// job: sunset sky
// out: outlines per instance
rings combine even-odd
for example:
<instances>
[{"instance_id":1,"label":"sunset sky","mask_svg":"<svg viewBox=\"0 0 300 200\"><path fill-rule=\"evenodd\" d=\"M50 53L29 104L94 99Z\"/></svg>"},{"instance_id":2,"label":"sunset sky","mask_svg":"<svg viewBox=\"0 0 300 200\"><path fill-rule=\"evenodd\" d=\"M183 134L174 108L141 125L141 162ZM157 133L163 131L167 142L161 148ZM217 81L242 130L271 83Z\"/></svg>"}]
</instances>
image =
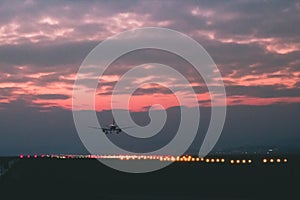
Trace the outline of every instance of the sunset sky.
<instances>
[{"instance_id":1,"label":"sunset sky","mask_svg":"<svg viewBox=\"0 0 300 200\"><path fill-rule=\"evenodd\" d=\"M3 126L1 148L1 152L8 152L33 151L41 147L40 143L33 142L34 150L29 147L14 148L10 144L22 144L22 122L16 119L22 118L33 118L41 113L47 113L53 117L55 112L68 112L72 106L72 96L73 84L80 65L91 50L102 41L113 35L133 28L152 27L158 27L169 28L183 33L191 37L200 43L212 57L220 71L226 88L227 98L227 105L236 109L251 106L257 109L268 106L294 106L295 116L300 102L300 1L263 0L199 1L195 0L187 1L54 1L7 1L0 2L0 109ZM186 62L169 53L150 50L130 54L116 61L101 79L99 87L95 96L97 103L96 107L98 111L110 110L109 99L114 85L123 73L138 64L148 63L154 61L169 65L182 72L190 82L194 89L199 101L199 105L203 107L210 107L210 96L202 80L191 70ZM166 108L178 106L176 98L168 89L156 84L144 85L134 93L130 107L132 111L139 112L143 111L154 103L162 103ZM27 133L32 137L37 134L42 142L51 136L36 132L35 121L26 122ZM287 123L292 131L288 136L295 136L297 128L296 119L291 119L295 121ZM186 86L178 84L177 92L184 92ZM48 126L55 126L50 120L44 119ZM9 125L17 123L17 131L12 129ZM131 80L130 84L137 84L139 80ZM152 76L153 81L162 77Z\"/></svg>"}]
</instances>

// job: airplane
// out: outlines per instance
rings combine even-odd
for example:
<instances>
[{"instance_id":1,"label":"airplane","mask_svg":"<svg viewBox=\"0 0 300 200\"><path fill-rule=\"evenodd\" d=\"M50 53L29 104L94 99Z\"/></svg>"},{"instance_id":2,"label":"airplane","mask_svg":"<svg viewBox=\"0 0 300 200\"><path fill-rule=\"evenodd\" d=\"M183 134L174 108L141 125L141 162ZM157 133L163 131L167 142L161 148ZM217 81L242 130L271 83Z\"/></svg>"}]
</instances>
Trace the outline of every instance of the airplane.
<instances>
[{"instance_id":1,"label":"airplane","mask_svg":"<svg viewBox=\"0 0 300 200\"><path fill-rule=\"evenodd\" d=\"M116 124L114 119L113 118L112 124L109 125L109 127L100 127L102 128L96 127L89 127L91 128L98 129L102 129L102 131L106 134L113 133L120 134L118 133L122 132L122 130L130 128L134 128L132 127L125 127L121 128Z\"/></svg>"}]
</instances>

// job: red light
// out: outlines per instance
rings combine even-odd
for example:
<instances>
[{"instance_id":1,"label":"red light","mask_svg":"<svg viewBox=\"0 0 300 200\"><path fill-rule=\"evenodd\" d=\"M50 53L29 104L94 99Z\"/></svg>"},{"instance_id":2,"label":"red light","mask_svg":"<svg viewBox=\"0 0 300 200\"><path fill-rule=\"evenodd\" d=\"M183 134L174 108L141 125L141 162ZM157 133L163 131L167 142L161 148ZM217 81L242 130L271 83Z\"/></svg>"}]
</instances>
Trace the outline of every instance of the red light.
<instances>
[{"instance_id":1,"label":"red light","mask_svg":"<svg viewBox=\"0 0 300 200\"><path fill-rule=\"evenodd\" d=\"M30 155L27 155L27 158L30 158Z\"/></svg>"},{"instance_id":2,"label":"red light","mask_svg":"<svg viewBox=\"0 0 300 200\"><path fill-rule=\"evenodd\" d=\"M21 155L19 156L21 160L22 159L24 158L24 155Z\"/></svg>"},{"instance_id":3,"label":"red light","mask_svg":"<svg viewBox=\"0 0 300 200\"><path fill-rule=\"evenodd\" d=\"M37 158L39 156L35 155L34 154L34 158Z\"/></svg>"}]
</instances>

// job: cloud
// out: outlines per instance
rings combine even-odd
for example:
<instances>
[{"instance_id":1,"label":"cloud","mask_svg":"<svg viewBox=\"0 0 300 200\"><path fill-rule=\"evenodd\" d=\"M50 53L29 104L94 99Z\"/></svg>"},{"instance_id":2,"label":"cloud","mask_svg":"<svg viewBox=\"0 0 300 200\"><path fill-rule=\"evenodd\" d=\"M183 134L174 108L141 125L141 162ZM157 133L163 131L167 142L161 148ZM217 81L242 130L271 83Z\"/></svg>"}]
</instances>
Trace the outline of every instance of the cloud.
<instances>
[{"instance_id":1,"label":"cloud","mask_svg":"<svg viewBox=\"0 0 300 200\"><path fill-rule=\"evenodd\" d=\"M294 87L299 88L300 88L300 81L296 83L295 82Z\"/></svg>"},{"instance_id":2,"label":"cloud","mask_svg":"<svg viewBox=\"0 0 300 200\"><path fill-rule=\"evenodd\" d=\"M228 96L235 96L239 95L243 96L247 95L247 96L263 98L285 97L300 97L300 89L298 88L285 88L284 85L277 84L277 85L254 86L240 86L242 85L228 86L226 87L226 91Z\"/></svg>"},{"instance_id":3,"label":"cloud","mask_svg":"<svg viewBox=\"0 0 300 200\"><path fill-rule=\"evenodd\" d=\"M182 32L192 37L205 47L218 66L225 82L229 97L234 96L234 102L238 102L238 96L264 98L268 99L275 98L296 97L300 68L300 29L298 25L300 6L299 1L237 1L233 0L225 1L194 1L176 2L168 1L130 1L114 2L100 1L80 2L56 1L52 2L34 1L30 3L14 1L1 1L0 12L0 88L15 88L15 90L8 92L2 89L1 101L10 101L22 98L27 94L26 98L31 95L31 99L38 98L37 95L47 93L51 90L56 90L61 95L71 95L72 87L78 68L85 57L97 44L108 37L120 32L133 28L152 26L171 28ZM166 52L150 50L132 52L123 56L112 64L104 74L111 77L115 76L119 77L134 66L149 62L157 62L171 66L185 76L193 85L198 94L203 94L203 80L186 61ZM168 90L154 88L140 88L135 94L139 96L154 93L168 94ZM105 80L98 94L109 95L115 84L115 80ZM52 105L54 100L59 107L57 99L45 99ZM270 86L277 83L284 84L282 88ZM82 80L82 85L88 86L88 80ZM184 86L178 87L178 91L184 91Z\"/></svg>"},{"instance_id":4,"label":"cloud","mask_svg":"<svg viewBox=\"0 0 300 200\"><path fill-rule=\"evenodd\" d=\"M152 87L150 88L140 88L136 90L133 94L134 95L139 95L154 94L172 94L172 91L170 89L163 87Z\"/></svg>"},{"instance_id":5,"label":"cloud","mask_svg":"<svg viewBox=\"0 0 300 200\"><path fill-rule=\"evenodd\" d=\"M32 68L37 71L40 71L47 67L53 70L53 68L58 69L64 66L68 66L72 65L75 70L83 60L88 53L95 47L97 43L93 42L71 42L73 43L57 44L56 43L45 45L26 44L18 45L0 45L1 66L8 65L9 67L14 66L27 66ZM8 71L10 70L6 68Z\"/></svg>"},{"instance_id":6,"label":"cloud","mask_svg":"<svg viewBox=\"0 0 300 200\"><path fill-rule=\"evenodd\" d=\"M39 99L49 100L56 99L69 99L70 97L71 96L60 94L42 94L34 96L37 97Z\"/></svg>"}]
</instances>

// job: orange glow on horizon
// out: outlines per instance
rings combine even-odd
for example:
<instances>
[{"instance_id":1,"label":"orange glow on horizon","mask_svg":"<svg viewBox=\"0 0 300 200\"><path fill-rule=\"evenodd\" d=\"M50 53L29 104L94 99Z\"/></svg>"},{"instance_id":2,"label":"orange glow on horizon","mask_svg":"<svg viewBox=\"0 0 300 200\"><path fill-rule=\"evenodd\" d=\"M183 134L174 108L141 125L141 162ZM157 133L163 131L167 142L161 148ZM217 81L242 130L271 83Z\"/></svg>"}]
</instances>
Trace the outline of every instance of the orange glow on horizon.
<instances>
[{"instance_id":1,"label":"orange glow on horizon","mask_svg":"<svg viewBox=\"0 0 300 200\"><path fill-rule=\"evenodd\" d=\"M18 99L26 97L26 101L34 106L45 108L49 108L53 106L71 110L72 106L73 81L75 78L76 74L64 75L59 76L59 80L55 82L45 83L45 85L38 85L44 76L50 76L55 75L55 72L42 72L24 76L24 77L31 78L29 82L0 82L0 89L11 88L15 88L11 92L5 95L1 96L0 103L9 103ZM197 94L197 98L199 101L199 105L192 105L190 102L191 95L178 92L175 94L166 94L156 93L131 96L129 101L129 105L122 99L126 99L129 95L125 94L119 94L117 100L118 100L116 109L129 109L131 111L147 111L148 108L155 104L159 104L163 107L154 107L154 109L167 109L171 107L181 106L192 107L198 106L205 107L211 107L210 97L210 93L206 92L202 94ZM298 72L293 72L290 79L280 77L270 78L265 74L258 76L247 75L240 78L224 77L225 80L229 80L234 82L233 85L250 86L261 86L282 83L288 89L295 88L295 83L299 80L294 77L299 77L300 73ZM265 105L269 105L279 103L300 103L300 97L278 97L266 98L254 97L243 95L235 95L233 96L227 96L227 106L244 105L260 106ZM96 104L95 108L98 111L107 110L111 110L111 94L106 95L95 95L95 100ZM36 96L45 94L56 94L70 96L66 99L50 99L42 99ZM111 75L109 76L104 76L104 81L109 82L116 80L120 77ZM86 104L78 108L78 110L85 109L95 109L90 106ZM177 95L182 95L184 99L184 103L180 104L176 96ZM283 75L288 72L282 71L280 72L272 73L271 75ZM218 97L215 95L215 102L218 107L222 104L218 102ZM20 66L20 70L27 70L28 67L24 66ZM108 88L104 89L103 93L110 89ZM10 74L6 74L5 77L10 77Z\"/></svg>"}]
</instances>

